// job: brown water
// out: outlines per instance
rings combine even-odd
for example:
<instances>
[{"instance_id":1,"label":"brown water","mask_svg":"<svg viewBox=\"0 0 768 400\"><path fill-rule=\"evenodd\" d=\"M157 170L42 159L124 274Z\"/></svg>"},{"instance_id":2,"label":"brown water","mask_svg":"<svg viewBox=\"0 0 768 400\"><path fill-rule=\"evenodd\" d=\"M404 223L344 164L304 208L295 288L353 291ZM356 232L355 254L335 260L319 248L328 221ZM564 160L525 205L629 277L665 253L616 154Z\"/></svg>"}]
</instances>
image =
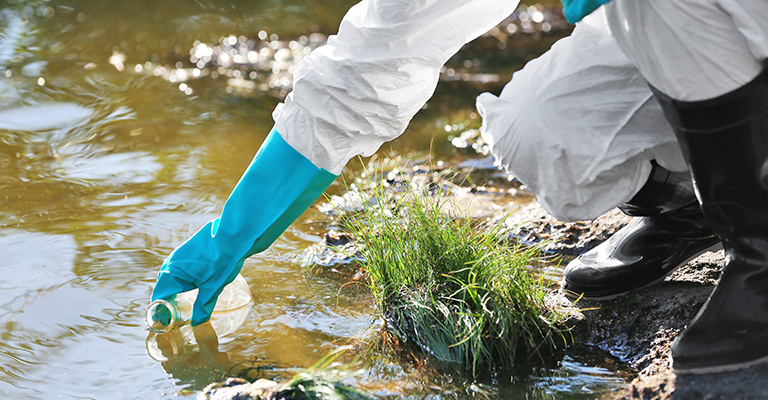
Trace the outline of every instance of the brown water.
<instances>
[{"instance_id":1,"label":"brown water","mask_svg":"<svg viewBox=\"0 0 768 400\"><path fill-rule=\"evenodd\" d=\"M160 363L149 356L144 346L148 335L142 319L159 265L167 254L205 222L216 217L226 197L272 125L271 111L290 88L290 70L299 56L324 40L311 32L332 33L351 1L138 0L122 2L98 0L0 0L0 145L0 397L18 399L127 399L194 398L196 390L233 372L232 365L264 366L264 377L289 376L299 368L308 367L341 343L365 333L375 318L365 291L339 290L343 282L328 276L307 276L294 261L301 251L321 238L331 221L315 210L309 211L269 249L247 261L243 271L255 299L245 323L235 332L222 339L213 354L183 340L176 356ZM475 59L457 65L499 78L483 85L474 80L445 82L402 139L382 149L382 154L423 156L427 152L451 162L467 158L449 144L448 135L480 124L473 110L474 97L482 90L496 90L525 59L516 54L495 65ZM491 385L501 398L598 398L622 383L599 354L595 360L567 358L559 366ZM411 398L462 398L462 393L430 388L431 380L394 365L383 365L358 381L390 395L405 384ZM222 45L228 49L243 47L248 66L237 66L220 58L207 62L207 49ZM532 58L554 39L541 38L542 47L523 52ZM253 55L247 51L272 44L274 50Z\"/></svg>"}]
</instances>

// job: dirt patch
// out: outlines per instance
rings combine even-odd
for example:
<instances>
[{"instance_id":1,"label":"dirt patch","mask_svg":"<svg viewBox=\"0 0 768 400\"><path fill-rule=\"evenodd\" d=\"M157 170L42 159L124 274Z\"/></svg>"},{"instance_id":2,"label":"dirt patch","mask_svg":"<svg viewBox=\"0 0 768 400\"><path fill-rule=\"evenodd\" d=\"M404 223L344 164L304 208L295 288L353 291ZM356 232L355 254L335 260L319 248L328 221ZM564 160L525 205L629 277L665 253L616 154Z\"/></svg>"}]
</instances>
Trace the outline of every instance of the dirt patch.
<instances>
[{"instance_id":1,"label":"dirt patch","mask_svg":"<svg viewBox=\"0 0 768 400\"><path fill-rule=\"evenodd\" d=\"M723 251L706 253L676 271L659 284L613 300L600 302L581 300L575 303L585 317L575 330L575 342L591 344L611 353L637 371L637 377L622 391L616 395L615 399L676 399L680 400L723 399L768 399L768 365L757 366L746 370L727 373L691 376L677 375L670 369L671 363L669 350L672 342L703 305L717 282L723 261ZM549 250L565 253L578 254L594 246L626 223L630 219L617 211L611 212L592 222L561 223L548 216L537 204L532 204L515 216L517 227L510 233L548 241Z\"/></svg>"}]
</instances>

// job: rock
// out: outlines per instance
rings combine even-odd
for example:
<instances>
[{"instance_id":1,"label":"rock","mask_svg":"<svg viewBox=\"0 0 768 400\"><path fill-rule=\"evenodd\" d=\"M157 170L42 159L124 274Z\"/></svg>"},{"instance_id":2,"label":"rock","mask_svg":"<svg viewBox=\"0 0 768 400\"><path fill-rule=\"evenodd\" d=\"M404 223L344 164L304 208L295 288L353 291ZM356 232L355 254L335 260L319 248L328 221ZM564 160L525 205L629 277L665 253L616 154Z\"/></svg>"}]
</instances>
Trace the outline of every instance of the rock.
<instances>
[{"instance_id":1,"label":"rock","mask_svg":"<svg viewBox=\"0 0 768 400\"><path fill-rule=\"evenodd\" d=\"M251 383L239 378L230 378L222 383L214 383L205 388L202 392L198 394L197 400L260 400L266 398L267 394L273 392L278 386L277 382L264 379L260 379Z\"/></svg>"},{"instance_id":2,"label":"rock","mask_svg":"<svg viewBox=\"0 0 768 400\"><path fill-rule=\"evenodd\" d=\"M362 261L362 256L356 245L353 234L336 231L328 231L322 240L304 250L296 261L303 267L322 267L328 269L336 268L344 265L356 263Z\"/></svg>"},{"instance_id":3,"label":"rock","mask_svg":"<svg viewBox=\"0 0 768 400\"><path fill-rule=\"evenodd\" d=\"M615 398L619 399L663 399L686 400L730 400L734 399L747 400L768 399L768 383L765 378L768 373L768 365L760 365L745 370L719 374L697 375L677 375L669 369L650 376L641 376L636 379L622 392Z\"/></svg>"},{"instance_id":4,"label":"rock","mask_svg":"<svg viewBox=\"0 0 768 400\"><path fill-rule=\"evenodd\" d=\"M669 369L669 344L693 317L709 295L712 286L688 282L667 280L655 286L634 292L617 299L599 302L580 299L576 304L582 311L589 326L584 332L580 332L576 340L580 342L593 344L610 353L635 369L641 374L650 375Z\"/></svg>"},{"instance_id":5,"label":"rock","mask_svg":"<svg viewBox=\"0 0 768 400\"><path fill-rule=\"evenodd\" d=\"M540 245L545 252L569 255L576 255L586 252L606 239L629 222L631 218L614 209L592 221L580 221L564 223L557 220L550 216L536 201L522 207L505 217L503 222L506 235L511 239L525 244Z\"/></svg>"}]
</instances>

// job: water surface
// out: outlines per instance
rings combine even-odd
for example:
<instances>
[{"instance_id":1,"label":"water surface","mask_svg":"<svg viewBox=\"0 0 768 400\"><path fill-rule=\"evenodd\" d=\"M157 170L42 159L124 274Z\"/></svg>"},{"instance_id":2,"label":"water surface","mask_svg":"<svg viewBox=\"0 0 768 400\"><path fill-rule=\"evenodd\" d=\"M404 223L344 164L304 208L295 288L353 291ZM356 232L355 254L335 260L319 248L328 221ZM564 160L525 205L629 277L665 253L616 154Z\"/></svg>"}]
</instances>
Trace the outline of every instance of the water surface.
<instances>
[{"instance_id":1,"label":"water surface","mask_svg":"<svg viewBox=\"0 0 768 400\"><path fill-rule=\"evenodd\" d=\"M0 394L5 398L135 399L194 398L196 391L250 365L267 377L290 376L299 368L308 367L341 344L366 332L375 318L366 292L341 289L343 280L305 274L294 261L305 247L320 240L331 221L316 210L309 211L269 249L247 261L243 271L255 299L245 323L211 350L182 339L175 356L157 362L145 350L148 334L142 320L159 264L172 249L219 212L226 197L272 125L271 111L290 89L290 72L299 58L333 32L352 0L193 1L7 0L0 5L0 173ZM422 157L431 151L434 157L457 163L468 157L449 144L448 135L479 125L472 103L480 90L498 90L511 72L555 39L527 37L525 43L541 41L543 47L515 53L496 66L477 57L456 60L454 67L495 79L451 79L452 71L425 110L418 115L404 136L381 150L382 155ZM584 361L568 357L556 368L537 371L532 376L496 384L499 397L596 398L623 382L599 360ZM387 365L360 379L360 384L376 387L380 394L393 394L396 387L407 387L412 398L467 397L461 392L429 388L433 384L403 367ZM241 63L213 55L214 48L240 51Z\"/></svg>"}]
</instances>

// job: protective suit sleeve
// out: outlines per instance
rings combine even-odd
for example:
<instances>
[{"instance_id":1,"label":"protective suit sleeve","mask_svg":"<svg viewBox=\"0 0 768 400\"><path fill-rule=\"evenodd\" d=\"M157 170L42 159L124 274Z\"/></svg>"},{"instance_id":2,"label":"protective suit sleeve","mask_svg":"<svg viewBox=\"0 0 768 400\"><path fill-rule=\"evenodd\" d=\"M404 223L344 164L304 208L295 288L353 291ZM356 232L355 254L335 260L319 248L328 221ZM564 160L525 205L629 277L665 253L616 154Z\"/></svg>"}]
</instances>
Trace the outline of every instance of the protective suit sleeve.
<instances>
[{"instance_id":1,"label":"protective suit sleeve","mask_svg":"<svg viewBox=\"0 0 768 400\"><path fill-rule=\"evenodd\" d=\"M515 73L500 94L483 93L477 99L477 109L483 120L482 135L499 164L525 184L550 214L563 221L592 219L631 199L648 179L652 159L670 171L685 171L687 167L674 134L652 94L647 82L613 38L606 19L606 6L595 11L576 25L572 34L554 44L550 50Z\"/></svg>"},{"instance_id":2,"label":"protective suit sleeve","mask_svg":"<svg viewBox=\"0 0 768 400\"><path fill-rule=\"evenodd\" d=\"M515 10L520 0L364 0L351 8L342 21L338 34L330 37L327 44L315 50L303 60L294 75L294 89L273 113L277 129L288 143L319 167L338 175L349 159L357 155L371 156L383 143L401 135L410 120L432 95L438 82L440 70L444 63L464 45L495 26Z\"/></svg>"}]
</instances>

